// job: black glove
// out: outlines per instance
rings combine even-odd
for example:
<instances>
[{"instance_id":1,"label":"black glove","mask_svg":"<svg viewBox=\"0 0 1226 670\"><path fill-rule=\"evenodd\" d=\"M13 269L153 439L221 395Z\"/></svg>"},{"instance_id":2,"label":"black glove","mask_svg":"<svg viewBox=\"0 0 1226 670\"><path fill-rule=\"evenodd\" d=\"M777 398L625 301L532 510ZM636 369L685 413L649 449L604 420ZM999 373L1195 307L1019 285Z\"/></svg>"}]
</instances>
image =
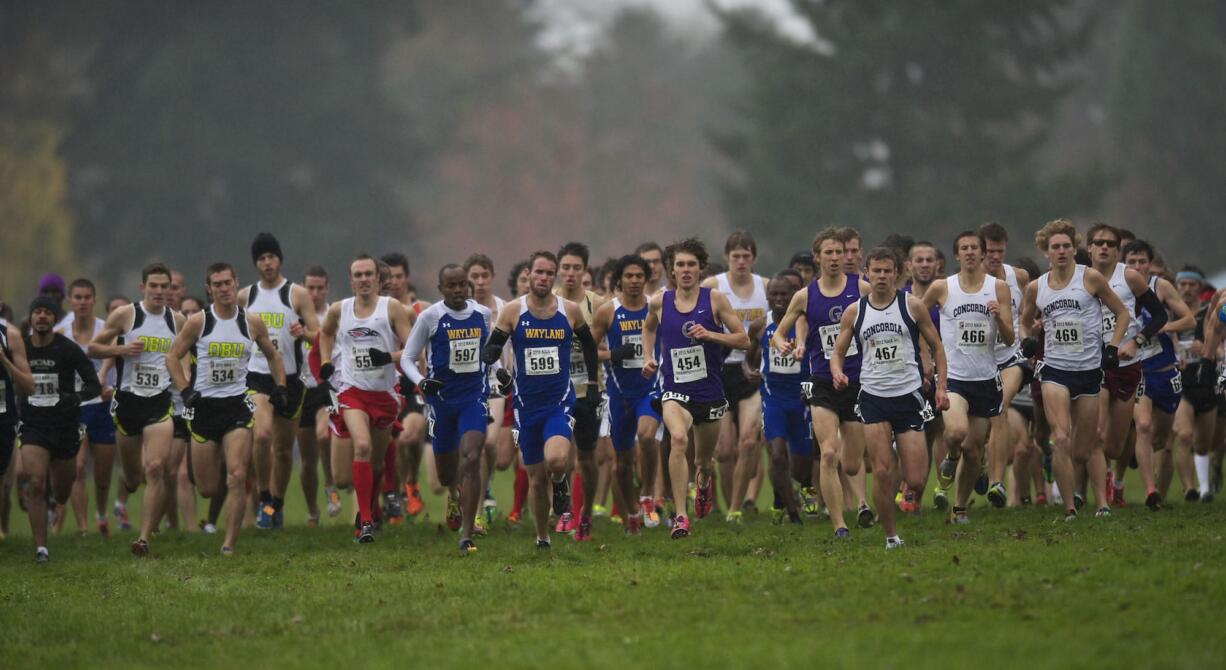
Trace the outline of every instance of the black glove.
<instances>
[{"instance_id":1,"label":"black glove","mask_svg":"<svg viewBox=\"0 0 1226 670\"><path fill-rule=\"evenodd\" d=\"M497 391L501 396L506 397L510 395L513 389L513 378L509 371L504 368L499 368L495 373L497 381Z\"/></svg>"},{"instance_id":2,"label":"black glove","mask_svg":"<svg viewBox=\"0 0 1226 670\"><path fill-rule=\"evenodd\" d=\"M430 397L437 397L443 386L442 382L436 379L430 378L426 378L417 384L417 386L421 393Z\"/></svg>"},{"instance_id":3,"label":"black glove","mask_svg":"<svg viewBox=\"0 0 1226 670\"><path fill-rule=\"evenodd\" d=\"M277 412L282 412L289 407L289 398L286 386L276 386L269 396L269 402Z\"/></svg>"},{"instance_id":4,"label":"black glove","mask_svg":"<svg viewBox=\"0 0 1226 670\"><path fill-rule=\"evenodd\" d=\"M637 345L630 343L625 343L610 351L610 362L616 365L620 365L624 360L634 358L637 352Z\"/></svg>"},{"instance_id":5,"label":"black glove","mask_svg":"<svg viewBox=\"0 0 1226 670\"><path fill-rule=\"evenodd\" d=\"M181 398L185 408L194 408L196 402L200 397L200 393L191 387L189 387L180 392Z\"/></svg>"},{"instance_id":6,"label":"black glove","mask_svg":"<svg viewBox=\"0 0 1226 670\"><path fill-rule=\"evenodd\" d=\"M369 358L372 364L379 367L388 365L392 363L392 358L389 353L375 348L370 348L368 351Z\"/></svg>"},{"instance_id":7,"label":"black glove","mask_svg":"<svg viewBox=\"0 0 1226 670\"><path fill-rule=\"evenodd\" d=\"M334 374L335 372L335 365L330 361L321 365L319 374L321 383L327 383Z\"/></svg>"},{"instance_id":8,"label":"black glove","mask_svg":"<svg viewBox=\"0 0 1226 670\"><path fill-rule=\"evenodd\" d=\"M399 378L398 389L400 395L406 398L411 398L418 390L417 386L410 380L408 376L402 373Z\"/></svg>"},{"instance_id":9,"label":"black glove","mask_svg":"<svg viewBox=\"0 0 1226 670\"><path fill-rule=\"evenodd\" d=\"M1118 347L1108 344L1103 347L1101 366L1103 370L1115 369L1119 367L1119 358Z\"/></svg>"},{"instance_id":10,"label":"black glove","mask_svg":"<svg viewBox=\"0 0 1226 670\"><path fill-rule=\"evenodd\" d=\"M1033 358L1038 352L1040 343L1038 339L1034 337L1024 337L1021 342L1020 348L1022 355L1026 358Z\"/></svg>"}]
</instances>

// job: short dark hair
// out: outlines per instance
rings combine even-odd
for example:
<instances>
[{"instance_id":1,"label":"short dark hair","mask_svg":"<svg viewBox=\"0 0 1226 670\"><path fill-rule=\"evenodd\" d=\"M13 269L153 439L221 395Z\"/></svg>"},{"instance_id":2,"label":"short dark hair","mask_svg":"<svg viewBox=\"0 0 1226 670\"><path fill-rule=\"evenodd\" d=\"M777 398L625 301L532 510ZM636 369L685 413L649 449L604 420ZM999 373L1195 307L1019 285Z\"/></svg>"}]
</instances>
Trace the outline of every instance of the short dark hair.
<instances>
[{"instance_id":1,"label":"short dark hair","mask_svg":"<svg viewBox=\"0 0 1226 670\"><path fill-rule=\"evenodd\" d=\"M169 267L163 263L159 262L155 262L147 265L142 269L142 283L147 282L150 275L157 274L163 274L167 276L167 278L173 280L172 273Z\"/></svg>"},{"instance_id":2,"label":"short dark hair","mask_svg":"<svg viewBox=\"0 0 1226 670\"><path fill-rule=\"evenodd\" d=\"M536 260L542 258L548 260L554 264L556 269L558 265L558 257L552 252L545 250L539 250L530 254L527 263L530 271Z\"/></svg>"},{"instance_id":3,"label":"short dark hair","mask_svg":"<svg viewBox=\"0 0 1226 670\"><path fill-rule=\"evenodd\" d=\"M478 252L470 255L463 263L463 268L466 273L474 266L480 266L486 269L492 274L494 273L494 265L492 259L487 255Z\"/></svg>"},{"instance_id":4,"label":"short dark hair","mask_svg":"<svg viewBox=\"0 0 1226 670\"><path fill-rule=\"evenodd\" d=\"M467 272L463 266L455 263L446 263L438 270L438 283L441 287L443 283L443 274L448 271L458 269L464 272L466 282L467 280Z\"/></svg>"},{"instance_id":5,"label":"short dark hair","mask_svg":"<svg viewBox=\"0 0 1226 670\"><path fill-rule=\"evenodd\" d=\"M757 253L757 246L752 234L747 231L734 231L726 240L724 252L725 255L729 254L736 249L747 249L756 259Z\"/></svg>"},{"instance_id":6,"label":"short dark hair","mask_svg":"<svg viewBox=\"0 0 1226 670\"><path fill-rule=\"evenodd\" d=\"M645 279L650 279L651 275L651 271L647 261L637 254L629 254L617 259L611 271L610 285L614 288L620 287L621 278L626 268L633 266L637 266L641 268L645 275Z\"/></svg>"},{"instance_id":7,"label":"short dark hair","mask_svg":"<svg viewBox=\"0 0 1226 670\"><path fill-rule=\"evenodd\" d=\"M952 247L952 254L956 257L958 253L958 246L961 240L968 237L973 237L978 241L981 254L986 252L986 244L985 240L979 232L971 230L966 230L956 234Z\"/></svg>"},{"instance_id":8,"label":"short dark hair","mask_svg":"<svg viewBox=\"0 0 1226 670\"><path fill-rule=\"evenodd\" d=\"M789 268L798 264L807 266L816 269L816 263L811 252L801 251L803 252L798 252L792 256L789 262Z\"/></svg>"},{"instance_id":9,"label":"short dark hair","mask_svg":"<svg viewBox=\"0 0 1226 670\"><path fill-rule=\"evenodd\" d=\"M1008 231L1001 225L995 222L987 222L980 226L978 230L979 235L986 241L1001 242L1008 242Z\"/></svg>"},{"instance_id":10,"label":"short dark hair","mask_svg":"<svg viewBox=\"0 0 1226 670\"><path fill-rule=\"evenodd\" d=\"M352 274L352 265L357 262L368 260L374 262L376 269L376 273L380 273L380 265L381 261L377 260L369 254L364 253L360 253L351 259L347 272L347 276Z\"/></svg>"},{"instance_id":11,"label":"short dark hair","mask_svg":"<svg viewBox=\"0 0 1226 670\"><path fill-rule=\"evenodd\" d=\"M1126 258L1130 254L1141 253L1146 254L1147 260L1152 261L1156 254L1154 247L1148 241L1141 239L1135 239L1124 247L1123 253Z\"/></svg>"},{"instance_id":12,"label":"short dark hair","mask_svg":"<svg viewBox=\"0 0 1226 670\"><path fill-rule=\"evenodd\" d=\"M210 264L206 269L206 273L205 278L206 282L206 286L208 286L210 277L214 274L225 272L229 272L233 277L237 278L237 276L232 265L227 262L221 261Z\"/></svg>"},{"instance_id":13,"label":"short dark hair","mask_svg":"<svg viewBox=\"0 0 1226 670\"><path fill-rule=\"evenodd\" d=\"M1121 239L1120 231L1115 227L1103 222L1096 222L1091 225L1087 232L1085 239L1088 244L1094 237L1098 233L1106 231L1113 235L1118 243Z\"/></svg>"},{"instance_id":14,"label":"short dark hair","mask_svg":"<svg viewBox=\"0 0 1226 670\"><path fill-rule=\"evenodd\" d=\"M391 267L398 267L402 268L406 276L411 274L409 261L405 255L399 252L391 252L383 255L380 260L385 264Z\"/></svg>"},{"instance_id":15,"label":"short dark hair","mask_svg":"<svg viewBox=\"0 0 1226 670\"><path fill-rule=\"evenodd\" d=\"M71 295L73 288L86 288L93 294L96 296L96 288L94 284L91 280L82 277L74 279L68 286L67 293Z\"/></svg>"},{"instance_id":16,"label":"short dark hair","mask_svg":"<svg viewBox=\"0 0 1226 670\"><path fill-rule=\"evenodd\" d=\"M883 246L879 246L871 249L867 254L865 258L866 265L874 261L888 260L892 262L896 271L900 271L901 265L897 249Z\"/></svg>"},{"instance_id":17,"label":"short dark hair","mask_svg":"<svg viewBox=\"0 0 1226 670\"><path fill-rule=\"evenodd\" d=\"M853 239L857 240L861 239L860 233L854 228L849 226L836 228L836 235L839 240L845 243Z\"/></svg>"},{"instance_id":18,"label":"short dark hair","mask_svg":"<svg viewBox=\"0 0 1226 670\"><path fill-rule=\"evenodd\" d=\"M634 251L634 255L641 256L644 252L655 251L660 252L662 257L664 252L662 247L656 241L646 241L637 246Z\"/></svg>"},{"instance_id":19,"label":"short dark hair","mask_svg":"<svg viewBox=\"0 0 1226 670\"><path fill-rule=\"evenodd\" d=\"M1032 281L1038 278L1041 274L1040 268L1037 262L1032 258L1028 256L1024 256L1013 261L1015 266L1024 270L1029 274Z\"/></svg>"},{"instance_id":20,"label":"short dark hair","mask_svg":"<svg viewBox=\"0 0 1226 670\"><path fill-rule=\"evenodd\" d=\"M911 248L915 243L913 237L896 233L892 233L886 237L880 245L897 249L902 257L906 257L909 253Z\"/></svg>"},{"instance_id":21,"label":"short dark hair","mask_svg":"<svg viewBox=\"0 0 1226 670\"><path fill-rule=\"evenodd\" d=\"M313 277L322 278L326 281L328 281L329 277L325 268L320 265L313 265L308 267L307 267L304 273L304 277Z\"/></svg>"},{"instance_id":22,"label":"short dark hair","mask_svg":"<svg viewBox=\"0 0 1226 670\"><path fill-rule=\"evenodd\" d=\"M709 258L708 253L704 244L699 239L691 237L674 242L667 247L665 252L669 259L669 266L675 261L675 257L677 253L687 253L695 256L699 263L700 270L707 267Z\"/></svg>"},{"instance_id":23,"label":"short dark hair","mask_svg":"<svg viewBox=\"0 0 1226 670\"><path fill-rule=\"evenodd\" d=\"M182 298L180 303L180 307L182 307L182 303L189 301L193 301L202 309L207 306L206 302L200 298L194 295L187 295Z\"/></svg>"},{"instance_id":24,"label":"short dark hair","mask_svg":"<svg viewBox=\"0 0 1226 670\"><path fill-rule=\"evenodd\" d=\"M918 248L924 247L933 249L937 256L941 258L940 252L934 244L926 240L921 240L913 243L908 252L908 256Z\"/></svg>"},{"instance_id":25,"label":"short dark hair","mask_svg":"<svg viewBox=\"0 0 1226 670\"><path fill-rule=\"evenodd\" d=\"M1127 240L1131 241L1137 239L1137 236L1131 230L1119 227L1117 227L1117 231L1120 235L1120 241Z\"/></svg>"},{"instance_id":26,"label":"short dark hair","mask_svg":"<svg viewBox=\"0 0 1226 670\"><path fill-rule=\"evenodd\" d=\"M778 279L780 280L790 278L795 278L803 286L804 280L800 272L790 268L787 268L780 271L773 276L772 280Z\"/></svg>"},{"instance_id":27,"label":"short dark hair","mask_svg":"<svg viewBox=\"0 0 1226 670\"><path fill-rule=\"evenodd\" d=\"M585 268L588 266L590 258L590 250L585 244L578 242L566 242L560 249L557 254L553 259L556 265L562 257L569 255L579 257L582 261Z\"/></svg>"}]
</instances>

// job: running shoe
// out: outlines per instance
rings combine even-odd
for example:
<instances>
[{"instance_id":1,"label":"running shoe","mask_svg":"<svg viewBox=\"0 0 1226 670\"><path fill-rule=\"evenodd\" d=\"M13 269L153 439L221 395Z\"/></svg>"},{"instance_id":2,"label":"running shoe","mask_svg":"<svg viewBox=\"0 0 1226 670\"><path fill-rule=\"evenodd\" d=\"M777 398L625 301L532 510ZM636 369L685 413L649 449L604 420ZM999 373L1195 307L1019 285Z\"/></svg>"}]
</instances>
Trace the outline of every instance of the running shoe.
<instances>
[{"instance_id":1,"label":"running shoe","mask_svg":"<svg viewBox=\"0 0 1226 670\"><path fill-rule=\"evenodd\" d=\"M482 511L485 517L485 520L488 525L492 525L498 514L497 502L487 486L484 498L482 502Z\"/></svg>"},{"instance_id":2,"label":"running shoe","mask_svg":"<svg viewBox=\"0 0 1226 670\"><path fill-rule=\"evenodd\" d=\"M729 512L726 516L725 521L730 524L739 525L743 524L743 512L739 511L735 511L733 512Z\"/></svg>"},{"instance_id":3,"label":"running shoe","mask_svg":"<svg viewBox=\"0 0 1226 670\"><path fill-rule=\"evenodd\" d=\"M284 520L283 509L279 507L276 507L272 518L274 530L282 530L284 526Z\"/></svg>"},{"instance_id":4,"label":"running shoe","mask_svg":"<svg viewBox=\"0 0 1226 670\"><path fill-rule=\"evenodd\" d=\"M885 548L889 550L901 548L905 546L905 542L901 538L896 536L897 537L886 538L886 543Z\"/></svg>"},{"instance_id":5,"label":"running shoe","mask_svg":"<svg viewBox=\"0 0 1226 670\"><path fill-rule=\"evenodd\" d=\"M802 500L802 510L806 516L815 517L820 514L820 504L818 498L818 492L816 487L811 486L807 487L802 487L800 492Z\"/></svg>"},{"instance_id":6,"label":"running shoe","mask_svg":"<svg viewBox=\"0 0 1226 670\"><path fill-rule=\"evenodd\" d=\"M270 502L261 505L257 513L255 524L256 528L262 530L270 530L274 528L274 524L273 517L276 511Z\"/></svg>"},{"instance_id":7,"label":"running shoe","mask_svg":"<svg viewBox=\"0 0 1226 670\"><path fill-rule=\"evenodd\" d=\"M326 505L327 514L331 517L337 516L342 510L342 504L339 492L334 486L325 487Z\"/></svg>"},{"instance_id":8,"label":"running shoe","mask_svg":"<svg viewBox=\"0 0 1226 670\"><path fill-rule=\"evenodd\" d=\"M1007 503L1007 492L1002 482L994 482L988 489L987 494L987 498L990 504L996 508L1003 508Z\"/></svg>"},{"instance_id":9,"label":"running shoe","mask_svg":"<svg viewBox=\"0 0 1226 670\"><path fill-rule=\"evenodd\" d=\"M549 550L551 547L551 543L549 539L545 539L537 538L535 545L537 549L544 550Z\"/></svg>"},{"instance_id":10,"label":"running shoe","mask_svg":"<svg viewBox=\"0 0 1226 670\"><path fill-rule=\"evenodd\" d=\"M234 555L234 551L233 547L226 546L222 546L220 552L222 556L226 557L230 557Z\"/></svg>"},{"instance_id":11,"label":"running shoe","mask_svg":"<svg viewBox=\"0 0 1226 670\"><path fill-rule=\"evenodd\" d=\"M675 540L687 537L690 533L690 526L689 521L685 515L679 515L674 519L671 534L671 539Z\"/></svg>"},{"instance_id":12,"label":"running shoe","mask_svg":"<svg viewBox=\"0 0 1226 670\"><path fill-rule=\"evenodd\" d=\"M96 519L96 525L98 533L104 538L110 537L110 531L108 521L106 515L98 515Z\"/></svg>"},{"instance_id":13,"label":"running shoe","mask_svg":"<svg viewBox=\"0 0 1226 670\"><path fill-rule=\"evenodd\" d=\"M970 523L966 508L962 508L956 506L952 508L950 519L950 523L957 525L965 525Z\"/></svg>"},{"instance_id":14,"label":"running shoe","mask_svg":"<svg viewBox=\"0 0 1226 670\"><path fill-rule=\"evenodd\" d=\"M305 522L307 528L314 528L318 527L320 520L319 515L308 515Z\"/></svg>"},{"instance_id":15,"label":"running shoe","mask_svg":"<svg viewBox=\"0 0 1226 670\"><path fill-rule=\"evenodd\" d=\"M1085 500L1083 495L1079 492L1074 492L1073 495L1074 509L1079 510L1084 506Z\"/></svg>"},{"instance_id":16,"label":"running shoe","mask_svg":"<svg viewBox=\"0 0 1226 670\"><path fill-rule=\"evenodd\" d=\"M147 556L149 552L149 544L146 540L138 538L131 544L130 548L133 555L139 558Z\"/></svg>"},{"instance_id":17,"label":"running shoe","mask_svg":"<svg viewBox=\"0 0 1226 670\"><path fill-rule=\"evenodd\" d=\"M1094 515L1098 518L1110 518L1111 514L1110 507L1105 506L1098 509Z\"/></svg>"},{"instance_id":18,"label":"running shoe","mask_svg":"<svg viewBox=\"0 0 1226 670\"><path fill-rule=\"evenodd\" d=\"M1185 492L1185 502L1195 502L1199 501L1200 497L1199 491L1196 489L1190 489Z\"/></svg>"},{"instance_id":19,"label":"running shoe","mask_svg":"<svg viewBox=\"0 0 1226 670\"><path fill-rule=\"evenodd\" d=\"M1200 502L1205 503L1212 503L1214 499L1214 495L1211 489L1202 494L1201 493Z\"/></svg>"},{"instance_id":20,"label":"running shoe","mask_svg":"<svg viewBox=\"0 0 1226 670\"><path fill-rule=\"evenodd\" d=\"M874 516L872 511L866 503L858 507L857 522L860 528L868 528L872 526L874 522Z\"/></svg>"},{"instance_id":21,"label":"running shoe","mask_svg":"<svg viewBox=\"0 0 1226 670\"><path fill-rule=\"evenodd\" d=\"M850 535L849 529L845 527L840 527L834 531L834 537L837 539L849 539Z\"/></svg>"},{"instance_id":22,"label":"running shoe","mask_svg":"<svg viewBox=\"0 0 1226 670\"><path fill-rule=\"evenodd\" d=\"M714 502L712 494L712 478L708 476L708 482L700 487L696 488L695 503L695 516L700 519L704 518L710 513Z\"/></svg>"},{"instance_id":23,"label":"running shoe","mask_svg":"<svg viewBox=\"0 0 1226 670\"><path fill-rule=\"evenodd\" d=\"M128 531L132 529L126 509L126 505L117 501L113 504L113 514L117 521L121 531Z\"/></svg>"},{"instance_id":24,"label":"running shoe","mask_svg":"<svg viewBox=\"0 0 1226 670\"><path fill-rule=\"evenodd\" d=\"M934 488L933 499L934 510L945 510L949 505L948 488L942 488L939 486Z\"/></svg>"},{"instance_id":25,"label":"running shoe","mask_svg":"<svg viewBox=\"0 0 1226 670\"><path fill-rule=\"evenodd\" d=\"M403 510L400 498L396 491L387 491L382 494L383 498L383 515L389 524L393 525L397 525L404 520Z\"/></svg>"},{"instance_id":26,"label":"running shoe","mask_svg":"<svg viewBox=\"0 0 1226 670\"><path fill-rule=\"evenodd\" d=\"M462 524L462 518L458 500L449 494L447 499L445 519L447 525L450 530L455 531L459 530Z\"/></svg>"},{"instance_id":27,"label":"running shoe","mask_svg":"<svg viewBox=\"0 0 1226 670\"><path fill-rule=\"evenodd\" d=\"M462 538L459 542L459 551L461 555L469 555L477 552L477 547L474 541L469 538Z\"/></svg>"},{"instance_id":28,"label":"running shoe","mask_svg":"<svg viewBox=\"0 0 1226 670\"><path fill-rule=\"evenodd\" d=\"M374 526L372 522L364 522L361 527L356 538L356 542L361 543L372 543L375 541L374 530Z\"/></svg>"},{"instance_id":29,"label":"running shoe","mask_svg":"<svg viewBox=\"0 0 1226 670\"><path fill-rule=\"evenodd\" d=\"M552 480L552 494L553 515L560 517L569 513L571 505L570 478L568 474L560 480Z\"/></svg>"},{"instance_id":30,"label":"running shoe","mask_svg":"<svg viewBox=\"0 0 1226 670\"><path fill-rule=\"evenodd\" d=\"M1048 498L1046 493L1040 492L1035 497L1034 502L1036 506L1044 506L1048 504Z\"/></svg>"},{"instance_id":31,"label":"running shoe","mask_svg":"<svg viewBox=\"0 0 1226 670\"><path fill-rule=\"evenodd\" d=\"M782 525L787 515L786 510L776 507L771 507L771 523L774 525Z\"/></svg>"},{"instance_id":32,"label":"running shoe","mask_svg":"<svg viewBox=\"0 0 1226 670\"><path fill-rule=\"evenodd\" d=\"M801 516L799 512L788 512L788 520L790 524L795 525L803 525L803 521Z\"/></svg>"},{"instance_id":33,"label":"running shoe","mask_svg":"<svg viewBox=\"0 0 1226 670\"><path fill-rule=\"evenodd\" d=\"M571 513L568 511L558 517L555 527L554 532L564 534L572 532L575 528L574 520Z\"/></svg>"},{"instance_id":34,"label":"running shoe","mask_svg":"<svg viewBox=\"0 0 1226 670\"><path fill-rule=\"evenodd\" d=\"M1158 511L1161 507L1161 497L1156 490L1151 492L1146 496L1145 505L1152 511Z\"/></svg>"},{"instance_id":35,"label":"running shoe","mask_svg":"<svg viewBox=\"0 0 1226 670\"><path fill-rule=\"evenodd\" d=\"M598 504L594 504L592 512L593 517L597 518L607 516L608 514L608 509L603 505Z\"/></svg>"},{"instance_id":36,"label":"running shoe","mask_svg":"<svg viewBox=\"0 0 1226 670\"><path fill-rule=\"evenodd\" d=\"M1032 500L1030 496L1022 496L1020 499L1020 504L1023 506L1032 506Z\"/></svg>"},{"instance_id":37,"label":"running shoe","mask_svg":"<svg viewBox=\"0 0 1226 670\"><path fill-rule=\"evenodd\" d=\"M472 530L473 535L480 536L484 536L487 534L487 530L482 514L477 514L474 519Z\"/></svg>"},{"instance_id":38,"label":"running shoe","mask_svg":"<svg viewBox=\"0 0 1226 670\"><path fill-rule=\"evenodd\" d=\"M1066 514L1064 520L1066 523L1076 521L1078 516L1076 508L1071 509L1066 509Z\"/></svg>"},{"instance_id":39,"label":"running shoe","mask_svg":"<svg viewBox=\"0 0 1226 670\"><path fill-rule=\"evenodd\" d=\"M36 554L35 558L36 564L41 565L47 564L50 560L49 555L49 551L44 547L40 547L36 549Z\"/></svg>"},{"instance_id":40,"label":"running shoe","mask_svg":"<svg viewBox=\"0 0 1226 670\"><path fill-rule=\"evenodd\" d=\"M200 525L201 531L205 534L209 534L209 535L217 533L217 529L215 525L206 521L202 521Z\"/></svg>"},{"instance_id":41,"label":"running shoe","mask_svg":"<svg viewBox=\"0 0 1226 670\"><path fill-rule=\"evenodd\" d=\"M958 460L951 460L947 457L939 463L937 470L937 476L938 490L942 489L948 491L952 485L957 472Z\"/></svg>"},{"instance_id":42,"label":"running shoe","mask_svg":"<svg viewBox=\"0 0 1226 670\"><path fill-rule=\"evenodd\" d=\"M512 512L508 514L507 523L512 526L518 526L522 521L522 514L516 511L512 511Z\"/></svg>"},{"instance_id":43,"label":"running shoe","mask_svg":"<svg viewBox=\"0 0 1226 670\"><path fill-rule=\"evenodd\" d=\"M407 483L404 485L405 491L405 498L407 502L405 510L409 517L416 517L420 515L424 509L424 503L421 496L419 484L413 483Z\"/></svg>"},{"instance_id":44,"label":"running shoe","mask_svg":"<svg viewBox=\"0 0 1226 670\"><path fill-rule=\"evenodd\" d=\"M643 514L641 510L638 514L629 515L625 518L623 526L624 530L627 535L640 535L643 524Z\"/></svg>"},{"instance_id":45,"label":"running shoe","mask_svg":"<svg viewBox=\"0 0 1226 670\"><path fill-rule=\"evenodd\" d=\"M989 488L989 482L986 473L981 473L975 481L974 488L975 493L979 495L986 495Z\"/></svg>"},{"instance_id":46,"label":"running shoe","mask_svg":"<svg viewBox=\"0 0 1226 670\"><path fill-rule=\"evenodd\" d=\"M640 498L640 508L643 518L643 525L647 528L657 528L660 524L660 516L654 499L649 496L644 496Z\"/></svg>"},{"instance_id":47,"label":"running shoe","mask_svg":"<svg viewBox=\"0 0 1226 670\"><path fill-rule=\"evenodd\" d=\"M581 516L572 538L577 542L587 542L592 540L591 530L592 526L591 518L587 516Z\"/></svg>"},{"instance_id":48,"label":"running shoe","mask_svg":"<svg viewBox=\"0 0 1226 670\"><path fill-rule=\"evenodd\" d=\"M742 503L741 510L742 512L748 514L758 514L759 512L756 503L753 499L747 499Z\"/></svg>"},{"instance_id":49,"label":"running shoe","mask_svg":"<svg viewBox=\"0 0 1226 670\"><path fill-rule=\"evenodd\" d=\"M1126 507L1126 502L1123 487L1117 487L1113 484L1108 490L1110 493L1110 505L1117 508Z\"/></svg>"}]
</instances>

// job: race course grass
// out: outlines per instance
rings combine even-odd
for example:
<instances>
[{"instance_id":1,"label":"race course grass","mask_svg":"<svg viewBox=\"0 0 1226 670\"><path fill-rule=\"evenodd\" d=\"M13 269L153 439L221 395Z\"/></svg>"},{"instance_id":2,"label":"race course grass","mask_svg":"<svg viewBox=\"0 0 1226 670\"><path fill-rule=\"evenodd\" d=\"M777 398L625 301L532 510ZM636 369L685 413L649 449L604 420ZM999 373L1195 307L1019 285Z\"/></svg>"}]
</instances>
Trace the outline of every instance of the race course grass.
<instances>
[{"instance_id":1,"label":"race course grass","mask_svg":"<svg viewBox=\"0 0 1226 670\"><path fill-rule=\"evenodd\" d=\"M886 552L880 529L854 530L850 541L834 541L828 523L810 519L802 528L772 526L763 514L736 528L713 519L695 523L693 538L671 542L662 528L631 539L605 519L597 524L594 542L579 545L557 536L550 552L534 548L530 528L496 524L473 556L459 556L454 534L430 522L385 528L374 545L355 545L341 520L314 530L298 526L278 532L243 531L235 557L219 556L220 536L164 532L155 539L152 557L137 561L128 552L129 535L53 538L51 565L36 567L27 535L15 534L0 544L0 668L151 667L663 668L832 667L1221 667L1226 651L1221 621L1226 603L1226 506L1177 503L1157 514L1133 503L1107 521L1084 517L1065 525L1055 508L984 510L981 502L972 511L972 525L954 527L932 512L902 520L905 549Z\"/></svg>"}]
</instances>

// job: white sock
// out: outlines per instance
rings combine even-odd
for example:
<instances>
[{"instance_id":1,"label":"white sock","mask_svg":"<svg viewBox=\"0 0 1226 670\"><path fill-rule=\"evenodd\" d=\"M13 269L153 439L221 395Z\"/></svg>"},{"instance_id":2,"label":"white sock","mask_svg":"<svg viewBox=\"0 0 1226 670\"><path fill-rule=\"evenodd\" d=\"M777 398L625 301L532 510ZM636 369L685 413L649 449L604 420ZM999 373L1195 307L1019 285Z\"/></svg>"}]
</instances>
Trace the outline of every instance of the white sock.
<instances>
[{"instance_id":1,"label":"white sock","mask_svg":"<svg viewBox=\"0 0 1226 670\"><path fill-rule=\"evenodd\" d=\"M1202 496L1210 491L1209 485L1210 481L1209 469L1210 465L1210 458L1208 454L1203 455L1197 454L1194 457L1195 470L1197 475L1199 488L1199 492Z\"/></svg>"},{"instance_id":2,"label":"white sock","mask_svg":"<svg viewBox=\"0 0 1226 670\"><path fill-rule=\"evenodd\" d=\"M49 553L46 546L39 546L37 547L36 548L36 553Z\"/></svg>"},{"instance_id":3,"label":"white sock","mask_svg":"<svg viewBox=\"0 0 1226 670\"><path fill-rule=\"evenodd\" d=\"M1124 490L1124 482L1122 478L1113 478L1113 487L1117 490Z\"/></svg>"}]
</instances>

